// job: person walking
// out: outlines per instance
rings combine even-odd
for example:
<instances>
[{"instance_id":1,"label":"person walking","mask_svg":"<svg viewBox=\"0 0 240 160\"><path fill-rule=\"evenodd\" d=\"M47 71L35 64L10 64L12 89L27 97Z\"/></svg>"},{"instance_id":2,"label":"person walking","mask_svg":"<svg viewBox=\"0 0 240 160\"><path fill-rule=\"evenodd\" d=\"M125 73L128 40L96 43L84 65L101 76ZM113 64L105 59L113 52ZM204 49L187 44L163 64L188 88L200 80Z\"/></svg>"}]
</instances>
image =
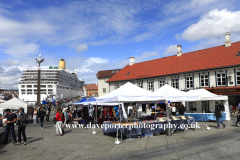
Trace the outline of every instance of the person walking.
<instances>
[{"instance_id":1,"label":"person walking","mask_svg":"<svg viewBox=\"0 0 240 160\"><path fill-rule=\"evenodd\" d=\"M222 127L225 128L225 125L222 121L221 123L220 117L222 117L221 114L221 106L217 103L219 102L215 102L215 116L213 117L216 117L217 127L217 129L221 129L220 128L219 122L220 123L224 126Z\"/></svg>"},{"instance_id":2,"label":"person walking","mask_svg":"<svg viewBox=\"0 0 240 160\"><path fill-rule=\"evenodd\" d=\"M7 144L8 142L8 138L9 132L10 130L14 141L13 145L14 144L18 143L17 142L14 128L14 124L17 120L17 118L16 114L12 113L11 113L10 109L6 109L5 112L6 113L5 117L0 117L0 119L4 119L5 118L7 119L6 123L5 132L5 138L3 143L1 144Z\"/></svg>"},{"instance_id":3,"label":"person walking","mask_svg":"<svg viewBox=\"0 0 240 160\"><path fill-rule=\"evenodd\" d=\"M33 114L33 124L36 124L37 120L37 115L38 113L36 108L35 107Z\"/></svg>"},{"instance_id":4,"label":"person walking","mask_svg":"<svg viewBox=\"0 0 240 160\"><path fill-rule=\"evenodd\" d=\"M41 129L43 129L43 124L45 113L43 109L44 108L41 108L39 114L41 125Z\"/></svg>"},{"instance_id":5,"label":"person walking","mask_svg":"<svg viewBox=\"0 0 240 160\"><path fill-rule=\"evenodd\" d=\"M62 110L59 106L57 109L56 118L55 117L56 123L56 135L57 137L60 133L60 136L62 136L62 125L64 121L65 118L63 117L65 117L63 113L62 114Z\"/></svg>"},{"instance_id":6,"label":"person walking","mask_svg":"<svg viewBox=\"0 0 240 160\"><path fill-rule=\"evenodd\" d=\"M25 132L27 123L27 116L25 112L24 114L24 108L20 107L22 108L19 108L19 112L20 114L19 118L17 118L19 124L18 125L18 143L17 141L16 145L20 145L21 143L21 135L23 136L24 144L25 145L27 145L27 141Z\"/></svg>"},{"instance_id":7,"label":"person walking","mask_svg":"<svg viewBox=\"0 0 240 160\"><path fill-rule=\"evenodd\" d=\"M46 122L49 122L49 118L50 112L48 108L46 108Z\"/></svg>"}]
</instances>

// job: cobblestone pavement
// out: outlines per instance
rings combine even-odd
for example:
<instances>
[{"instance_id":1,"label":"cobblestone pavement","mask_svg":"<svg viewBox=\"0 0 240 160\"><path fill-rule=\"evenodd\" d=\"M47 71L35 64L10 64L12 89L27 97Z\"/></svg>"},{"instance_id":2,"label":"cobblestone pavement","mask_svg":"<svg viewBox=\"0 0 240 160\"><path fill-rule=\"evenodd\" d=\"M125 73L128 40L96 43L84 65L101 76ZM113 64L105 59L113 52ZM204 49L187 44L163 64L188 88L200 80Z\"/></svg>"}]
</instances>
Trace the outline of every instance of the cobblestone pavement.
<instances>
[{"instance_id":1,"label":"cobblestone pavement","mask_svg":"<svg viewBox=\"0 0 240 160\"><path fill-rule=\"evenodd\" d=\"M64 159L68 160L75 159L239 159L240 153L238 148L240 145L239 128L235 126L231 126L231 121L228 121L225 129L216 129L216 122L207 122L211 129L207 131L205 123L200 123L200 129L193 130L189 130L186 132L178 132L169 137L165 134L157 136L141 138L138 138L134 140L124 140L122 144L118 145L114 145L115 138L110 135L103 135L101 129L96 129L97 133L96 135L92 135L92 129L65 129L65 136L55 136L55 130L53 122L44 122L44 129L40 129L40 123L36 124L29 124L26 130L28 145L12 145L12 139L8 145L0 145L0 160L9 159L45 159L49 159L53 160L58 159ZM2 133L1 142L3 141L4 136ZM15 129L17 135L17 126ZM9 136L11 140L11 135L9 135Z\"/></svg>"}]
</instances>

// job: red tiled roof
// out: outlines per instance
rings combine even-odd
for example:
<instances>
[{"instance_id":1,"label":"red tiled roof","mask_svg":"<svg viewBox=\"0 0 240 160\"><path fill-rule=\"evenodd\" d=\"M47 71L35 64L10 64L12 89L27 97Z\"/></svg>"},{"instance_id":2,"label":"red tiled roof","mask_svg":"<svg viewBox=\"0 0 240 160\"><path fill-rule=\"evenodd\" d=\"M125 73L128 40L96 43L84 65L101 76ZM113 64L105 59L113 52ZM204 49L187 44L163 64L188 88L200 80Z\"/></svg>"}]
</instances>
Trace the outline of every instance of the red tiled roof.
<instances>
[{"instance_id":1,"label":"red tiled roof","mask_svg":"<svg viewBox=\"0 0 240 160\"><path fill-rule=\"evenodd\" d=\"M240 50L240 41L238 42L232 43L230 47L226 47L223 45L211 48L196 51L183 54L177 58L177 55L161 58L143 62L133 64L132 66L127 65L121 70L107 81L108 82L127 80L144 78L176 74L181 73L194 71L201 70L231 66L240 65L240 56L236 56Z\"/></svg>"},{"instance_id":2,"label":"red tiled roof","mask_svg":"<svg viewBox=\"0 0 240 160\"><path fill-rule=\"evenodd\" d=\"M86 90L98 90L98 84L86 84Z\"/></svg>"},{"instance_id":3,"label":"red tiled roof","mask_svg":"<svg viewBox=\"0 0 240 160\"><path fill-rule=\"evenodd\" d=\"M110 70L98 71L97 75L96 73L97 78L111 77L119 71L121 70L119 69L113 69L115 70Z\"/></svg>"}]
</instances>

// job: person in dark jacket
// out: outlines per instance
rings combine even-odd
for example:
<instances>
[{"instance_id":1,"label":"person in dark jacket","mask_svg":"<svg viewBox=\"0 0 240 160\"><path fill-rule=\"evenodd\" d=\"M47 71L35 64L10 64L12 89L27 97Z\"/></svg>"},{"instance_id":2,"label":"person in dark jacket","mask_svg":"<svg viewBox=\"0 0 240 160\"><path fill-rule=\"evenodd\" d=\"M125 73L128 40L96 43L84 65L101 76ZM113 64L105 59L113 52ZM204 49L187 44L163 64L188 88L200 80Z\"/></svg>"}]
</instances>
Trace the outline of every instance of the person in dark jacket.
<instances>
[{"instance_id":1,"label":"person in dark jacket","mask_svg":"<svg viewBox=\"0 0 240 160\"><path fill-rule=\"evenodd\" d=\"M41 108L39 114L41 125L41 129L43 129L43 121L45 116L45 112L44 112L43 108Z\"/></svg>"},{"instance_id":2,"label":"person in dark jacket","mask_svg":"<svg viewBox=\"0 0 240 160\"><path fill-rule=\"evenodd\" d=\"M181 103L180 102L179 109L179 115L183 116L185 111L185 108L183 104Z\"/></svg>"},{"instance_id":3,"label":"person in dark jacket","mask_svg":"<svg viewBox=\"0 0 240 160\"><path fill-rule=\"evenodd\" d=\"M15 144L20 145L21 143L21 134L22 134L24 142L24 145L27 145L27 141L25 132L27 123L27 116L25 112L24 114L24 108L20 107L22 108L19 108L19 112L20 114L19 118L17 118L19 124L18 125L18 142Z\"/></svg>"},{"instance_id":4,"label":"person in dark jacket","mask_svg":"<svg viewBox=\"0 0 240 160\"><path fill-rule=\"evenodd\" d=\"M3 143L1 144L7 144L8 142L8 136L10 130L14 141L13 145L14 144L18 143L17 142L14 128L14 124L17 120L17 118L16 114L11 113L11 110L10 109L6 109L5 111L6 115L4 117L0 117L0 119L4 119L5 118L7 119L6 123L5 132L5 138Z\"/></svg>"},{"instance_id":5,"label":"person in dark jacket","mask_svg":"<svg viewBox=\"0 0 240 160\"><path fill-rule=\"evenodd\" d=\"M217 102L215 102L215 114L217 125L217 129L221 129L220 128L219 122L220 123L224 126L222 127L225 128L225 124L221 122L220 118L221 116L221 106L217 104L219 103Z\"/></svg>"}]
</instances>

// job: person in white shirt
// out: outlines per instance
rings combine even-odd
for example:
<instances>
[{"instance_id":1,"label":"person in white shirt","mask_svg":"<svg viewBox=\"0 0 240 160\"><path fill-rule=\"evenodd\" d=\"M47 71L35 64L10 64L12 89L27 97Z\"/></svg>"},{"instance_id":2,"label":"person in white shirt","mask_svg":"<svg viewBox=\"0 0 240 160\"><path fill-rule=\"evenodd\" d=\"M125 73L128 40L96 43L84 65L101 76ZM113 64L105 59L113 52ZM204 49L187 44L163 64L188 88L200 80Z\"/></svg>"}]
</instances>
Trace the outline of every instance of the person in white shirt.
<instances>
[{"instance_id":1,"label":"person in white shirt","mask_svg":"<svg viewBox=\"0 0 240 160\"><path fill-rule=\"evenodd\" d=\"M176 110L175 103L173 103L171 108L172 112L172 116L175 116L176 114Z\"/></svg>"},{"instance_id":2,"label":"person in white shirt","mask_svg":"<svg viewBox=\"0 0 240 160\"><path fill-rule=\"evenodd\" d=\"M150 116L151 116L152 112L151 108L149 107L151 106L148 106L147 111L147 115Z\"/></svg>"}]
</instances>

